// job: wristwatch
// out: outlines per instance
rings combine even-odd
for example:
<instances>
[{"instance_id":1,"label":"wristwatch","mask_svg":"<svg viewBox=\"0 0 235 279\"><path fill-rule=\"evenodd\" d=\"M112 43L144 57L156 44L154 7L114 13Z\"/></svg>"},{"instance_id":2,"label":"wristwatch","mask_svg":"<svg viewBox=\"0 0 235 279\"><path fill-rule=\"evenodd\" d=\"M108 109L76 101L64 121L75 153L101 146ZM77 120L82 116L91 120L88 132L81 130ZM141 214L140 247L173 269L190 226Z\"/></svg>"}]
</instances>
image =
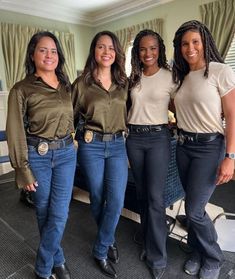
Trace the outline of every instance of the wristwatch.
<instances>
[{"instance_id":1,"label":"wristwatch","mask_svg":"<svg viewBox=\"0 0 235 279\"><path fill-rule=\"evenodd\" d=\"M225 156L226 157L230 159L235 160L235 153L226 153Z\"/></svg>"}]
</instances>

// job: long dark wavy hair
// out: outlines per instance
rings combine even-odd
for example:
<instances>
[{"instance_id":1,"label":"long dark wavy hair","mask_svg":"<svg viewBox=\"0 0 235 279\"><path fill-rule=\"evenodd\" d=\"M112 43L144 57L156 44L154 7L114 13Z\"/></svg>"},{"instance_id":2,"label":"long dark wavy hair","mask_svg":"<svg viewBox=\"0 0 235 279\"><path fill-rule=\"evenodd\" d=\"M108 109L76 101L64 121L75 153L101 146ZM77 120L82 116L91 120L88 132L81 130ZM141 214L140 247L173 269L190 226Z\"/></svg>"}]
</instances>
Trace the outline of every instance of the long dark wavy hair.
<instances>
[{"instance_id":1,"label":"long dark wavy hair","mask_svg":"<svg viewBox=\"0 0 235 279\"><path fill-rule=\"evenodd\" d=\"M84 80L85 84L90 85L94 82L95 82L95 73L98 67L98 65L95 59L95 50L97 43L98 40L103 36L109 36L112 40L112 41L116 55L115 56L115 60L113 64L111 66L111 70L112 82L114 82L118 87L119 88L125 87L127 82L127 77L125 71L125 55L120 43L116 35L113 33L109 31L102 31L98 33L97 33L93 39L91 43L88 57L81 78Z\"/></svg>"},{"instance_id":2,"label":"long dark wavy hair","mask_svg":"<svg viewBox=\"0 0 235 279\"><path fill-rule=\"evenodd\" d=\"M55 35L50 32L46 31L42 31L35 33L30 40L28 44L26 55L25 64L26 75L33 74L37 71L36 70L35 64L32 58L38 43L43 37L49 37L54 41L56 46L59 59L57 68L55 70L56 75L60 83L64 84L67 90L67 92L70 88L70 84L69 80L67 76L64 72L63 69L65 61L65 59L60 45L58 40Z\"/></svg>"},{"instance_id":3,"label":"long dark wavy hair","mask_svg":"<svg viewBox=\"0 0 235 279\"><path fill-rule=\"evenodd\" d=\"M183 35L188 31L198 32L201 37L204 50L204 56L206 67L204 74L205 77L208 77L209 69L209 63L212 61L217 62L224 63L223 59L219 53L212 36L207 26L200 22L196 20L192 20L182 24L176 32L173 42L174 49L173 74L173 79L175 83L179 84L178 89L180 88L186 75L189 73L190 69L187 61L183 58L181 50L181 44Z\"/></svg>"},{"instance_id":4,"label":"long dark wavy hair","mask_svg":"<svg viewBox=\"0 0 235 279\"><path fill-rule=\"evenodd\" d=\"M140 60L139 55L140 47L140 42L143 37L147 36L151 36L155 38L157 40L158 44L159 52L158 63L158 67L167 69L171 69L170 68L167 62L164 42L160 35L152 30L148 29L143 29L145 30L140 31L136 36L133 43L133 47L131 53L131 64L132 68L129 80L129 88L131 89L140 83L141 76L143 69L143 64Z\"/></svg>"}]
</instances>

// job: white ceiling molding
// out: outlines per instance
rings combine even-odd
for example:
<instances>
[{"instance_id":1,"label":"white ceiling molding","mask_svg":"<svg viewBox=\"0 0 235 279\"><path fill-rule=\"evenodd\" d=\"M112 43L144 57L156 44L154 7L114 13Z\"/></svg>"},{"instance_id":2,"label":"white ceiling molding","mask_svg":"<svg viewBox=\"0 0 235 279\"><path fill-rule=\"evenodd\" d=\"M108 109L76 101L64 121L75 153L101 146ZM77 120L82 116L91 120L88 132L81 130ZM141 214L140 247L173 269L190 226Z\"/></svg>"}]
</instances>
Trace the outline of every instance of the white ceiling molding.
<instances>
[{"instance_id":1,"label":"white ceiling molding","mask_svg":"<svg viewBox=\"0 0 235 279\"><path fill-rule=\"evenodd\" d=\"M93 27L136 13L153 7L162 4L176 0L126 0L122 1L120 0L118 5L116 1L110 1L106 1L106 7L101 8L97 6L97 7L94 11L90 11L91 8L87 6L87 13L86 10L86 1L89 2L89 0L78 0L74 2L69 6L67 0L62 1L62 0L54 2L55 1L42 0L38 1L30 0L32 1L24 0L26 1L18 0L0 0L0 9L9 11L51 19L69 23L85 25ZM98 0L97 5L101 2Z\"/></svg>"},{"instance_id":2,"label":"white ceiling molding","mask_svg":"<svg viewBox=\"0 0 235 279\"><path fill-rule=\"evenodd\" d=\"M29 15L36 16L49 19L65 22L77 24L81 23L87 25L91 24L89 19L87 19L87 14L85 13L80 12L79 10L70 8L65 6L57 5L54 4L49 2L45 5L46 1L39 1L37 2L42 2L38 5L36 4L31 1L16 1L0 0L0 9L24 14Z\"/></svg>"},{"instance_id":3,"label":"white ceiling molding","mask_svg":"<svg viewBox=\"0 0 235 279\"><path fill-rule=\"evenodd\" d=\"M100 11L93 13L92 21L92 25L95 26L101 25L109 22L115 20L119 19L123 17L131 15L151 8L165 3L175 1L173 0L133 0L135 1L130 1L125 3L121 5L113 5L111 9L107 9L103 12L104 11Z\"/></svg>"}]
</instances>

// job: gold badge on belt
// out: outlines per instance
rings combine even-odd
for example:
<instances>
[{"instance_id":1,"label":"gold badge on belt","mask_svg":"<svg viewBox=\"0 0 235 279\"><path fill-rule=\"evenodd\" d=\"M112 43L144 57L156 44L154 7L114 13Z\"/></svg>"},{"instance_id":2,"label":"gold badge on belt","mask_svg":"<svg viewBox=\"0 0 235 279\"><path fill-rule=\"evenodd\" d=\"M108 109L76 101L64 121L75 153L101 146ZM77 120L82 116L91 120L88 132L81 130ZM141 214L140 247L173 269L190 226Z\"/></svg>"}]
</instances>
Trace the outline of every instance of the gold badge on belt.
<instances>
[{"instance_id":1,"label":"gold badge on belt","mask_svg":"<svg viewBox=\"0 0 235 279\"><path fill-rule=\"evenodd\" d=\"M93 137L93 131L89 130L86 130L84 134L84 140L86 143L90 143L92 141Z\"/></svg>"},{"instance_id":2,"label":"gold badge on belt","mask_svg":"<svg viewBox=\"0 0 235 279\"><path fill-rule=\"evenodd\" d=\"M43 155L47 154L48 150L49 150L49 146L47 142L43 141L39 143L37 147L37 150L39 155Z\"/></svg>"}]
</instances>

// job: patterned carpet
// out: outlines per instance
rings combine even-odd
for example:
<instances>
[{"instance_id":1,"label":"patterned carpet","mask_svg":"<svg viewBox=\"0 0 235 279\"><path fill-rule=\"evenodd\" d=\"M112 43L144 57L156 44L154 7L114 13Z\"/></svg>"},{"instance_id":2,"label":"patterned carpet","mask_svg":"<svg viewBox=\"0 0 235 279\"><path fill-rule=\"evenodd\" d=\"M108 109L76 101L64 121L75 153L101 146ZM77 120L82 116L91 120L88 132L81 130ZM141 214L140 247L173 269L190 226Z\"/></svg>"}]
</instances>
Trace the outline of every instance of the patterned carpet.
<instances>
[{"instance_id":1,"label":"patterned carpet","mask_svg":"<svg viewBox=\"0 0 235 279\"><path fill-rule=\"evenodd\" d=\"M13 182L0 184L0 279L34 279L33 270L35 256L39 238L35 216L34 209L28 208L19 201L19 190L16 189ZM107 278L99 272L92 258L91 253L92 246L95 236L96 227L90 213L89 205L75 200L71 202L69 218L63 241L63 245L68 266L71 268L72 279L98 279ZM120 254L120 263L115 265L120 279L151 279L148 269L144 263L139 261L138 256L140 248L133 240L134 235L140 224L121 216L117 231L116 238ZM187 279L190 277L182 271L182 267L185 260L189 255L183 251L180 242L170 237L169 236L167 245L168 253L168 264L166 272L162 279ZM226 260L222 269L220 279L235 279L235 253L224 252ZM8 175L2 175L0 179L6 179ZM197 278L195 275L189 278Z\"/></svg>"}]
</instances>

